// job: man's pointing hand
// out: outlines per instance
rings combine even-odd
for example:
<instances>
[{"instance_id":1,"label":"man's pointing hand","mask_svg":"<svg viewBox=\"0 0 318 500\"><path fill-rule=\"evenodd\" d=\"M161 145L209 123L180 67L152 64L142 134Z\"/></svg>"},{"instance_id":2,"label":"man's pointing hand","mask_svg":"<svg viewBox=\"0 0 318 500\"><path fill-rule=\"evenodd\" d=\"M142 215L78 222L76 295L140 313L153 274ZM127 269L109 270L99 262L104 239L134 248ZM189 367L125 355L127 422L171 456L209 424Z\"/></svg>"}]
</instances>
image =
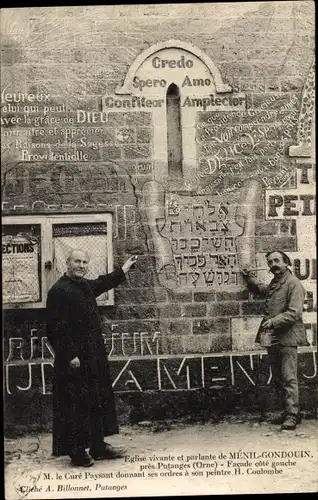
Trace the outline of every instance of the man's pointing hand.
<instances>
[{"instance_id":1,"label":"man's pointing hand","mask_svg":"<svg viewBox=\"0 0 318 500\"><path fill-rule=\"evenodd\" d=\"M80 366L80 361L78 357L73 358L70 362L70 367L73 368L79 368Z\"/></svg>"}]
</instances>

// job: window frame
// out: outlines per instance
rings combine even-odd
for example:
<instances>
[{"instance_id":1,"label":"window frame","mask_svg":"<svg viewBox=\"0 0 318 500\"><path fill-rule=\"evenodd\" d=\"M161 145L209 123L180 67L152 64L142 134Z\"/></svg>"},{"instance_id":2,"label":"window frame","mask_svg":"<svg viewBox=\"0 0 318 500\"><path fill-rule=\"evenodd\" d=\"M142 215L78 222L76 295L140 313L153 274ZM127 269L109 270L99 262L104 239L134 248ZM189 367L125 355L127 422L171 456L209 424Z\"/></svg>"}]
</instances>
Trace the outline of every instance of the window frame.
<instances>
[{"instance_id":1,"label":"window frame","mask_svg":"<svg viewBox=\"0 0 318 500\"><path fill-rule=\"evenodd\" d=\"M41 257L41 271L39 276L40 282L41 300L34 302L19 302L3 303L3 309L26 309L45 308L48 291L53 284L51 277L52 275L52 269L46 269L46 262L53 262L53 224L57 224L96 223L96 222L105 223L107 228L107 273L113 272L113 249L112 226L112 214L108 213L101 214L91 213L89 214L59 214L37 215L25 215L15 216L7 215L2 217L2 226L13 225L39 225L41 241L40 247ZM107 291L108 297L97 305L104 306L114 305L114 289Z\"/></svg>"}]
</instances>

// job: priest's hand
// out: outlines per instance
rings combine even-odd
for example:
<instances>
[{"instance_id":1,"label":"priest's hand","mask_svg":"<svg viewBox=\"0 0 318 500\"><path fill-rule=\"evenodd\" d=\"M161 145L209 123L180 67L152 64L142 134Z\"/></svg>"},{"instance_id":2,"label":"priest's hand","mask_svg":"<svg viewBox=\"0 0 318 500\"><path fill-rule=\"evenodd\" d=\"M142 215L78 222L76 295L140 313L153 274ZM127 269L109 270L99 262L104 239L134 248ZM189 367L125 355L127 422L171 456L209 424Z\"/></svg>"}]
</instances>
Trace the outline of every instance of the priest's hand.
<instances>
[{"instance_id":1,"label":"priest's hand","mask_svg":"<svg viewBox=\"0 0 318 500\"><path fill-rule=\"evenodd\" d=\"M131 267L132 266L136 263L138 257L139 256L135 255L131 257L123 264L122 269L125 274L126 274Z\"/></svg>"},{"instance_id":2,"label":"priest's hand","mask_svg":"<svg viewBox=\"0 0 318 500\"><path fill-rule=\"evenodd\" d=\"M70 362L70 367L73 368L79 368L80 366L80 361L78 357L73 358Z\"/></svg>"}]
</instances>

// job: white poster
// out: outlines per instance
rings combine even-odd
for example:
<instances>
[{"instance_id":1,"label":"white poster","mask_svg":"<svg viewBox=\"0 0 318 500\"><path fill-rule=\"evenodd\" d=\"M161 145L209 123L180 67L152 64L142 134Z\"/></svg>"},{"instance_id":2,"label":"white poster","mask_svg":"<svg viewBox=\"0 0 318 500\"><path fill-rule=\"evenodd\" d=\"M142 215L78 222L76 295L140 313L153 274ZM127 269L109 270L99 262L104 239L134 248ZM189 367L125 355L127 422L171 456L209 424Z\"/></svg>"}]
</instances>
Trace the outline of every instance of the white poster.
<instances>
[{"instance_id":1,"label":"white poster","mask_svg":"<svg viewBox=\"0 0 318 500\"><path fill-rule=\"evenodd\" d=\"M31 239L22 233L15 236L9 235L3 236L2 241L3 267L3 295L4 303L36 302L40 300L39 260L39 242L35 239Z\"/></svg>"}]
</instances>

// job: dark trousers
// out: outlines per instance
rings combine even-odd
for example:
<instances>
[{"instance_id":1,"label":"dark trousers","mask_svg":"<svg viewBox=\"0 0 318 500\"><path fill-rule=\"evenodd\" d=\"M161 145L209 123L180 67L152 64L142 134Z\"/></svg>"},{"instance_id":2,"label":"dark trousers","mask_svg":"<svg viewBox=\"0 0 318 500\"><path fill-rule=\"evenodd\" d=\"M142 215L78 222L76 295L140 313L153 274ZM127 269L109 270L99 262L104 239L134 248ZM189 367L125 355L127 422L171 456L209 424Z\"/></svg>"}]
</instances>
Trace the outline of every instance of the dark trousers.
<instances>
[{"instance_id":1,"label":"dark trousers","mask_svg":"<svg viewBox=\"0 0 318 500\"><path fill-rule=\"evenodd\" d=\"M291 415L298 415L299 411L299 395L297 373L298 358L297 357L297 346L282 346L280 343L267 348L272 374L272 380L278 395L280 396L282 403L282 408L285 413Z\"/></svg>"}]
</instances>

